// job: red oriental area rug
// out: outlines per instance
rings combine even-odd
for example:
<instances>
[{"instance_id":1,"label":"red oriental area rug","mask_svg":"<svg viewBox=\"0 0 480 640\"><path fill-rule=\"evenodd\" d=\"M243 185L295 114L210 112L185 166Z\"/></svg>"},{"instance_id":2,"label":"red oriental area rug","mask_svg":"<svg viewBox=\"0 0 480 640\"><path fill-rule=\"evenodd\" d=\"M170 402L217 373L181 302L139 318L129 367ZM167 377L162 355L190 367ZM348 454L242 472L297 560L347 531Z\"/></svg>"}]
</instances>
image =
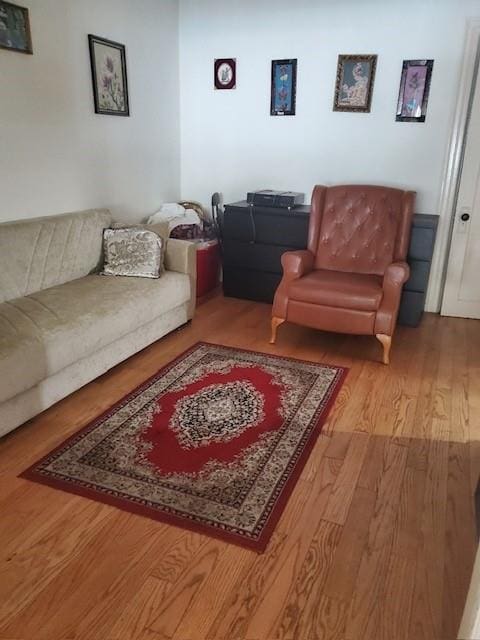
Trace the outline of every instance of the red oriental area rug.
<instances>
[{"instance_id":1,"label":"red oriental area rug","mask_svg":"<svg viewBox=\"0 0 480 640\"><path fill-rule=\"evenodd\" d=\"M116 506L123 509L251 548L260 552L264 550L320 431L322 425L346 374L346 369L204 343L199 343L172 362L93 422L23 473L22 477Z\"/></svg>"}]
</instances>

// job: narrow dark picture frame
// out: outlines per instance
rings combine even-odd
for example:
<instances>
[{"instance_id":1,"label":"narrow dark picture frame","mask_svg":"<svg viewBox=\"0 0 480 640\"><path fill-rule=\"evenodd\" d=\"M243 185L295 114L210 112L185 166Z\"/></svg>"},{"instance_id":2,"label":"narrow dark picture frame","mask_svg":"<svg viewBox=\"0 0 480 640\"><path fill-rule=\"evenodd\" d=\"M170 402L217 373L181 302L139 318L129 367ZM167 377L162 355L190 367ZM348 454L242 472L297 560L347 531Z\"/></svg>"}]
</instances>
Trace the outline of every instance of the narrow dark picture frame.
<instances>
[{"instance_id":1,"label":"narrow dark picture frame","mask_svg":"<svg viewBox=\"0 0 480 640\"><path fill-rule=\"evenodd\" d=\"M297 77L297 59L283 59L281 60L272 60L271 67L271 90L270 113L271 116L296 116L296 99ZM282 67L290 67L291 79L289 82L290 102L290 108L278 108L276 104L276 96L279 89L277 85L277 70Z\"/></svg>"},{"instance_id":2,"label":"narrow dark picture frame","mask_svg":"<svg viewBox=\"0 0 480 640\"><path fill-rule=\"evenodd\" d=\"M374 54L340 54L338 57L333 107L333 111L344 112L370 113L375 79L378 55ZM341 100L346 86L348 90L356 89L355 85L347 86L345 79L345 71L347 65L360 65L360 79L362 70L361 65L369 65L369 74L365 90L365 101L361 104L347 103L345 99ZM353 73L355 78L355 66ZM359 84L358 78L355 84Z\"/></svg>"},{"instance_id":3,"label":"narrow dark picture frame","mask_svg":"<svg viewBox=\"0 0 480 640\"><path fill-rule=\"evenodd\" d=\"M110 115L127 117L130 116L128 85L126 59L126 45L104 38L90 34L88 36L91 68L93 93L95 113L102 115ZM99 96L99 80L97 76L96 54L95 47L98 44L120 51L121 70L122 76L121 81L124 99L124 109L114 109L102 107Z\"/></svg>"},{"instance_id":4,"label":"narrow dark picture frame","mask_svg":"<svg viewBox=\"0 0 480 640\"><path fill-rule=\"evenodd\" d=\"M402 68L397 106L396 117L396 122L413 122L424 123L426 118L434 60L432 59L420 59L416 60L404 60L402 64ZM406 103L408 96L407 81L409 73L412 69L419 69L424 70L423 88L421 94L421 100L416 107L420 109L419 115L404 115L407 108L411 110L415 108L416 89L414 87L414 94L411 98L412 102Z\"/></svg>"},{"instance_id":5,"label":"narrow dark picture frame","mask_svg":"<svg viewBox=\"0 0 480 640\"><path fill-rule=\"evenodd\" d=\"M29 9L25 7L9 2L5 0L0 0L0 8L4 7L7 10L17 10L22 12L25 31L25 36L26 40L25 47L14 46L0 43L0 49L31 55L33 54L33 49L31 32L29 14Z\"/></svg>"}]
</instances>

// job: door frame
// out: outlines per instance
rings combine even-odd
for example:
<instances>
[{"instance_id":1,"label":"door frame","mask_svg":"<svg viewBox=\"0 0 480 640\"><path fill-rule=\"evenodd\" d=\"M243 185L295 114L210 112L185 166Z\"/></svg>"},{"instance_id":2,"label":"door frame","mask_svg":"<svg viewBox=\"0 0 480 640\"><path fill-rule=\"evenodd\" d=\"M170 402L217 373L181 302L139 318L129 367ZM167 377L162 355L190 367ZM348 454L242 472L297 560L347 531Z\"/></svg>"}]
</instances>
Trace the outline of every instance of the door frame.
<instances>
[{"instance_id":1,"label":"door frame","mask_svg":"<svg viewBox=\"0 0 480 640\"><path fill-rule=\"evenodd\" d=\"M435 250L432 262L431 275L426 302L426 310L439 313L441 309L450 252L458 191L463 161L467 131L476 79L480 58L480 18L467 19L465 44L456 104L444 167L438 208L439 220Z\"/></svg>"}]
</instances>

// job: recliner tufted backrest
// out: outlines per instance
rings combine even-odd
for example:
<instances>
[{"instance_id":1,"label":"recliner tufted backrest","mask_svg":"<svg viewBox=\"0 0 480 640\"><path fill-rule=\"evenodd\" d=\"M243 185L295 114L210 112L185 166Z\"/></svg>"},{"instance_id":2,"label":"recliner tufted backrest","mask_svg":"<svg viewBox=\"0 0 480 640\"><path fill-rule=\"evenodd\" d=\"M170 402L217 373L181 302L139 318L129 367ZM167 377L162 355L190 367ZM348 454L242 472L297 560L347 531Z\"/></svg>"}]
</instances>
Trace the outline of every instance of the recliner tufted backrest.
<instances>
[{"instance_id":1,"label":"recliner tufted backrest","mask_svg":"<svg viewBox=\"0 0 480 640\"><path fill-rule=\"evenodd\" d=\"M415 196L415 192L379 186L353 185L326 187L318 185L314 188L312 199L312 210L310 219L308 248L315 256L315 268L357 273L383 275L387 266L393 262L405 260L408 248Z\"/></svg>"}]
</instances>

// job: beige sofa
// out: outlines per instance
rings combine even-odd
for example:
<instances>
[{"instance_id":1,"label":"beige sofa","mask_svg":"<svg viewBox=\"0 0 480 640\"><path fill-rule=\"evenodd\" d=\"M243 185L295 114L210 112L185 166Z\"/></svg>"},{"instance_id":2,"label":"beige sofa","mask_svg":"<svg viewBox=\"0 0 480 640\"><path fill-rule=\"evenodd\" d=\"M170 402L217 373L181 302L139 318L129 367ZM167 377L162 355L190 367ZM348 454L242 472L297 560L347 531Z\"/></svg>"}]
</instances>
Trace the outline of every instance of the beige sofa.
<instances>
[{"instance_id":1,"label":"beige sofa","mask_svg":"<svg viewBox=\"0 0 480 640\"><path fill-rule=\"evenodd\" d=\"M193 243L177 240L168 240L166 253L166 272L158 279L102 276L97 274L102 262L102 231L112 223L108 210L91 210L69 214L0 224L0 437L122 361L192 318L195 306L196 253Z\"/></svg>"}]
</instances>

